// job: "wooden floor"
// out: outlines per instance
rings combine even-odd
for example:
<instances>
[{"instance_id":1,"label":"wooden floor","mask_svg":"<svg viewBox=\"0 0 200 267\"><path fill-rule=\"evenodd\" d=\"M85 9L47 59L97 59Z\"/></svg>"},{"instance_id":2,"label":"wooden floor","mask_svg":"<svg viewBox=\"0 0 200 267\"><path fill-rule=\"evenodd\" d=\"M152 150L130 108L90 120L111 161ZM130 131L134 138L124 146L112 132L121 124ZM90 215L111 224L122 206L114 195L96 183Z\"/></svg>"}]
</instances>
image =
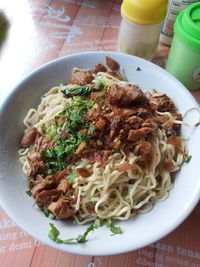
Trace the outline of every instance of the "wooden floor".
<instances>
[{"instance_id":1,"label":"wooden floor","mask_svg":"<svg viewBox=\"0 0 200 267\"><path fill-rule=\"evenodd\" d=\"M51 60L74 52L92 50L116 50L117 35L121 18L120 15L120 7L121 1L101 0L11 0L0 0L0 8L8 20L2 23L0 18L0 44L3 43L0 52L0 96L6 91L11 89L24 77L37 67ZM4 211L0 208L0 267L64 267L68 266L79 267L119 267L123 266L130 267L140 266L159 267L176 267L180 266L191 267L200 267L200 205L198 205L191 215L181 226L168 236L152 245L131 253L114 256L102 257L96 257L78 256L58 251L39 243L28 235L21 229L6 215ZM153 61L160 66L164 66L168 53L169 48L160 44L156 55ZM200 90L192 93L200 103Z\"/></svg>"}]
</instances>

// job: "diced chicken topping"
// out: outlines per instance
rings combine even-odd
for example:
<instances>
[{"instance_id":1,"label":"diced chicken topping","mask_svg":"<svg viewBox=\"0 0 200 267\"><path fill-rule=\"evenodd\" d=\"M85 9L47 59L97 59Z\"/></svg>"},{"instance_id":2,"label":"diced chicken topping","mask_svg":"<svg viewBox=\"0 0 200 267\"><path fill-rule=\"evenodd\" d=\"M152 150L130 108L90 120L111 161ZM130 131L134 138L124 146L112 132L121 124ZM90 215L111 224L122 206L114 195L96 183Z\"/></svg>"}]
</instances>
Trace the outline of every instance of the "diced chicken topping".
<instances>
[{"instance_id":1,"label":"diced chicken topping","mask_svg":"<svg viewBox=\"0 0 200 267\"><path fill-rule=\"evenodd\" d=\"M118 70L120 66L119 67L119 63L115 61L115 60L110 57L106 56L106 65L113 71L114 71Z\"/></svg>"},{"instance_id":2,"label":"diced chicken topping","mask_svg":"<svg viewBox=\"0 0 200 267\"><path fill-rule=\"evenodd\" d=\"M86 85L90 83L93 79L94 78L92 72L90 70L84 69L73 69L73 72L72 73L70 82L73 84L80 85Z\"/></svg>"},{"instance_id":3,"label":"diced chicken topping","mask_svg":"<svg viewBox=\"0 0 200 267\"><path fill-rule=\"evenodd\" d=\"M64 220L65 219L72 217L74 213L73 212L72 208L70 206L69 201L62 199L58 199L57 201L53 202L48 206L48 210L52 212L56 217L56 219Z\"/></svg>"},{"instance_id":4,"label":"diced chicken topping","mask_svg":"<svg viewBox=\"0 0 200 267\"><path fill-rule=\"evenodd\" d=\"M138 86L129 84L130 85L122 86L121 86L117 84L112 84L114 85L111 85L108 91L108 102L112 105L120 107L127 107L136 104L146 103L147 101L147 99L143 92L140 90Z\"/></svg>"},{"instance_id":5,"label":"diced chicken topping","mask_svg":"<svg viewBox=\"0 0 200 267\"><path fill-rule=\"evenodd\" d=\"M31 146L34 142L36 138L37 134L37 129L33 127L33 128L30 129L25 132L22 138L21 143L21 147L26 148Z\"/></svg>"}]
</instances>

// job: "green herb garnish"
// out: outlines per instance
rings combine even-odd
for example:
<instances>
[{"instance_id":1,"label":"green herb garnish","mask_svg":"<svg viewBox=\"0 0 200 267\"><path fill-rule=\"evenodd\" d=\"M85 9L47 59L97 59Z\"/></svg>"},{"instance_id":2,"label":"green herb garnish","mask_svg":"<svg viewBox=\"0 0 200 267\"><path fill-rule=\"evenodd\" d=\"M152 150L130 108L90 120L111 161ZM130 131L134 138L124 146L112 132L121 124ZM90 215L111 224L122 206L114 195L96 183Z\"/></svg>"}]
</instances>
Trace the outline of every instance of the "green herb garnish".
<instances>
[{"instance_id":1,"label":"green herb garnish","mask_svg":"<svg viewBox=\"0 0 200 267\"><path fill-rule=\"evenodd\" d=\"M89 226L83 234L78 235L78 237L74 238L64 239L64 240L59 238L60 233L58 229L51 223L50 224L50 228L51 228L48 234L48 237L53 241L56 243L63 244L73 244L84 243L88 241L87 238L89 233L95 229L96 229L102 226L101 221L99 218L97 218L93 221L95 222ZM112 221L113 220L109 219L107 221L107 226L113 234L111 235L121 234L123 233L122 229L119 227L114 226Z\"/></svg>"},{"instance_id":2,"label":"green herb garnish","mask_svg":"<svg viewBox=\"0 0 200 267\"><path fill-rule=\"evenodd\" d=\"M192 157L190 154L189 156L187 156L183 159L183 163L187 163L187 164L191 161Z\"/></svg>"},{"instance_id":3,"label":"green herb garnish","mask_svg":"<svg viewBox=\"0 0 200 267\"><path fill-rule=\"evenodd\" d=\"M46 132L49 137L54 138L55 137L57 133L55 127L50 127L46 129Z\"/></svg>"},{"instance_id":4,"label":"green herb garnish","mask_svg":"<svg viewBox=\"0 0 200 267\"><path fill-rule=\"evenodd\" d=\"M81 96L83 97L87 96L91 93L92 89L92 88L85 86L78 85L78 86L73 87L73 88L62 90L61 92L68 97Z\"/></svg>"},{"instance_id":5,"label":"green herb garnish","mask_svg":"<svg viewBox=\"0 0 200 267\"><path fill-rule=\"evenodd\" d=\"M101 221L99 218L96 218L93 224L93 227L96 229L102 226Z\"/></svg>"},{"instance_id":6,"label":"green herb garnish","mask_svg":"<svg viewBox=\"0 0 200 267\"><path fill-rule=\"evenodd\" d=\"M87 129L91 126L85 122L84 118L84 114L88 112L88 111L92 106L91 100L83 101L80 96L75 96L72 100L66 103L63 111L56 117L56 121L55 125L47 129L46 133L50 138L54 137L53 138L56 144L53 148L51 148L41 151L41 156L46 166L45 171L44 170L45 175L50 175L65 168L66 161L67 157L71 156L75 152L78 147L83 141L87 143L88 141L87 130L83 131L83 129ZM63 140L61 136L61 130L67 133L67 137Z\"/></svg>"},{"instance_id":7,"label":"green herb garnish","mask_svg":"<svg viewBox=\"0 0 200 267\"><path fill-rule=\"evenodd\" d=\"M50 226L51 228L48 234L48 237L53 241L56 243L63 244L69 244L84 243L88 241L87 238L88 234L92 231L94 230L94 228L93 224L90 225L84 233L84 234L81 235L81 234L76 238L71 238L63 240L59 238L60 233L58 229L51 223L50 222Z\"/></svg>"},{"instance_id":8,"label":"green herb garnish","mask_svg":"<svg viewBox=\"0 0 200 267\"><path fill-rule=\"evenodd\" d=\"M114 226L114 225L111 218L107 219L107 226L113 234L111 235L122 234L123 232L122 230L121 227L118 227Z\"/></svg>"},{"instance_id":9,"label":"green herb garnish","mask_svg":"<svg viewBox=\"0 0 200 267\"><path fill-rule=\"evenodd\" d=\"M49 219L54 219L55 217L55 215L46 208L44 206L43 211L46 217L51 218Z\"/></svg>"},{"instance_id":10,"label":"green herb garnish","mask_svg":"<svg viewBox=\"0 0 200 267\"><path fill-rule=\"evenodd\" d=\"M78 243L83 243L87 242L87 239L86 239L89 233L94 230L94 227L92 223L87 229L83 235L79 235L76 239Z\"/></svg>"},{"instance_id":11,"label":"green herb garnish","mask_svg":"<svg viewBox=\"0 0 200 267\"><path fill-rule=\"evenodd\" d=\"M50 226L51 228L48 234L48 237L53 241L56 243L61 244L72 244L76 243L76 239L72 238L64 240L63 240L58 237L60 234L59 230L53 225L55 224L50 223Z\"/></svg>"}]
</instances>

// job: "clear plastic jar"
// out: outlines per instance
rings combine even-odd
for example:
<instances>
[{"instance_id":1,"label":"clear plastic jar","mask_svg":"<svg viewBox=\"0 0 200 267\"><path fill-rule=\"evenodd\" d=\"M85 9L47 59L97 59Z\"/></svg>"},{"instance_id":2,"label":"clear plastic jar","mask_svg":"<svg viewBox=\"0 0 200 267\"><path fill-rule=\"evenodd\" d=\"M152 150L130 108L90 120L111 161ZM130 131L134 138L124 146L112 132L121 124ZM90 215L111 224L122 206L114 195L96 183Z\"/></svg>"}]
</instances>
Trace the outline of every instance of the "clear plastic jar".
<instances>
[{"instance_id":1,"label":"clear plastic jar","mask_svg":"<svg viewBox=\"0 0 200 267\"><path fill-rule=\"evenodd\" d=\"M160 28L161 24L160 23L152 25L141 25L130 22L124 18L123 18L121 22L121 24L118 39L117 49L122 52L144 58L150 60L152 59L156 51L158 45L160 32Z\"/></svg>"},{"instance_id":2,"label":"clear plastic jar","mask_svg":"<svg viewBox=\"0 0 200 267\"><path fill-rule=\"evenodd\" d=\"M122 19L119 32L118 38L118 42L117 47L118 51L134 55L150 60L152 59L156 51L158 45L159 37L160 33L161 23L164 18L166 14L167 0L152 1L142 0L124 0L121 7L121 11Z\"/></svg>"}]
</instances>

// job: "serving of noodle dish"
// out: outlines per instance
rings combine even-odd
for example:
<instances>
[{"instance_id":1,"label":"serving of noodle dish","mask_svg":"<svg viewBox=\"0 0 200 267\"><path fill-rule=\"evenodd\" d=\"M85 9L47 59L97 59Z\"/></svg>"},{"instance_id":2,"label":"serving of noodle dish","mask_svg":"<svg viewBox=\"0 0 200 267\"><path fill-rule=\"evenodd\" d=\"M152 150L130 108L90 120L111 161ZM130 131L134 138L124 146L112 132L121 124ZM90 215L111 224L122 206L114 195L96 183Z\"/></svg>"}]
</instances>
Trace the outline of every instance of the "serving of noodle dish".
<instances>
[{"instance_id":1,"label":"serving of noodle dish","mask_svg":"<svg viewBox=\"0 0 200 267\"><path fill-rule=\"evenodd\" d=\"M182 123L182 115L178 112L174 103L165 93L160 92L158 87L149 92L143 92L138 85L128 82L122 72L118 63L110 57L106 57L106 64L97 64L91 69L74 68L68 83L54 87L41 97L41 101L36 109L30 108L24 120L25 130L21 142L21 147L19 151L19 157L23 167L23 171L28 178L28 188L27 192L34 200L37 205L49 218L57 220L65 220L72 218L79 224L92 224L91 231L106 220L108 226L114 234L122 233L121 227L115 227L112 220L126 220L138 214L149 212L156 202L166 199L173 186L173 173L179 170L181 165L188 157L182 136L180 134L180 127ZM59 243L58 230L51 224L50 238ZM86 236L82 235L75 241L84 242Z\"/></svg>"}]
</instances>

